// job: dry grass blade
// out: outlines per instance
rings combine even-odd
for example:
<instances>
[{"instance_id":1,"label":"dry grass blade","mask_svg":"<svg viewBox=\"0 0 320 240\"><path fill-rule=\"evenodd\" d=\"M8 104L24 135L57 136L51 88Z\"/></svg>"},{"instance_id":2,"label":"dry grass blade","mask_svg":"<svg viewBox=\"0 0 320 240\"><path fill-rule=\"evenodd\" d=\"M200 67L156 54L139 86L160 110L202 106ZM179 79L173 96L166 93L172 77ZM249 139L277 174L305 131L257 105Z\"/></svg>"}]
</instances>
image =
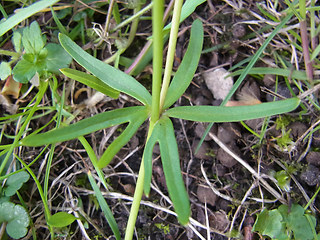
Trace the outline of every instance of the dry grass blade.
<instances>
[{"instance_id":1,"label":"dry grass blade","mask_svg":"<svg viewBox=\"0 0 320 240\"><path fill-rule=\"evenodd\" d=\"M224 143L220 141L216 135L210 132L209 131L209 136L226 152L230 155L242 165L256 178L260 181L265 188L270 193L280 201L281 203L286 204L287 202L283 197L266 182L253 168L242 159L230 150Z\"/></svg>"}]
</instances>

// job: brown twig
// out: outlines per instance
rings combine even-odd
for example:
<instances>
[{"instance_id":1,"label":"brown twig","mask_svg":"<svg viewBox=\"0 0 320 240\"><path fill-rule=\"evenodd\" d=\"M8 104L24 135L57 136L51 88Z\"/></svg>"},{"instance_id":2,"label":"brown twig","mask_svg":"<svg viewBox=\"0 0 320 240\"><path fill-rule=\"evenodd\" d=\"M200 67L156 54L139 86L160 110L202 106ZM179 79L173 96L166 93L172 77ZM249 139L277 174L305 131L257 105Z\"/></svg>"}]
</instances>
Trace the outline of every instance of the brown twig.
<instances>
[{"instance_id":1,"label":"brown twig","mask_svg":"<svg viewBox=\"0 0 320 240\"><path fill-rule=\"evenodd\" d=\"M306 72L308 79L310 82L311 83L313 79L313 72L312 61L310 60L309 43L307 31L307 24L306 20L302 20L300 23L300 32L302 44L304 60L305 64Z\"/></svg>"}]
</instances>

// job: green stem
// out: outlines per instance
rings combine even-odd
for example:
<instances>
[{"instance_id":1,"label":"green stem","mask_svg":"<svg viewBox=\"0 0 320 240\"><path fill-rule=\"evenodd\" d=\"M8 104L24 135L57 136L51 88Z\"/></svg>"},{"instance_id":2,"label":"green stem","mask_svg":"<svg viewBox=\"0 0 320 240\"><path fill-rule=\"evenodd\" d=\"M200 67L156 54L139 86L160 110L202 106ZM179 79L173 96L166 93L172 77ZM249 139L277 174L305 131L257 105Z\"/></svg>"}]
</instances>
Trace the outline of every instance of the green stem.
<instances>
[{"instance_id":1,"label":"green stem","mask_svg":"<svg viewBox=\"0 0 320 240\"><path fill-rule=\"evenodd\" d=\"M109 31L112 32L114 32L130 23L131 22L135 19L140 17L141 16L145 13L149 11L152 7L153 6L153 2L151 3L141 10L137 12L132 16L122 22L113 29Z\"/></svg>"},{"instance_id":2,"label":"green stem","mask_svg":"<svg viewBox=\"0 0 320 240\"><path fill-rule=\"evenodd\" d=\"M5 55L10 56L16 59L17 59L21 56L20 55L19 53L6 50L4 50L0 49L0 55Z\"/></svg>"},{"instance_id":3,"label":"green stem","mask_svg":"<svg viewBox=\"0 0 320 240\"><path fill-rule=\"evenodd\" d=\"M161 113L164 103L165 99L169 86L171 77L172 69L174 58L176 46L178 35L179 26L181 11L183 0L176 0L175 2L173 14L172 25L170 32L170 36L168 46L168 53L167 55L165 68L163 82L160 97L160 111Z\"/></svg>"},{"instance_id":4,"label":"green stem","mask_svg":"<svg viewBox=\"0 0 320 240\"><path fill-rule=\"evenodd\" d=\"M40 194L41 199L43 202L44 206L45 218L48 223L48 221L51 215L43 190L39 181L36 176L32 171L28 165L21 159L17 156L15 156L25 168L29 173L35 182L37 186L39 194ZM54 233L53 228L49 225L48 225L51 235L51 239L54 239Z\"/></svg>"},{"instance_id":5,"label":"green stem","mask_svg":"<svg viewBox=\"0 0 320 240\"><path fill-rule=\"evenodd\" d=\"M125 238L125 240L131 240L133 237L134 230L137 217L143 192L144 181L145 173L144 164L144 160L142 159L141 163L138 177L135 190L134 196L132 204L130 211L130 213L126 229Z\"/></svg>"},{"instance_id":6,"label":"green stem","mask_svg":"<svg viewBox=\"0 0 320 240\"><path fill-rule=\"evenodd\" d=\"M131 240L133 236L136 221L143 193L144 185L145 172L144 163L144 159L142 158L138 177L137 181L134 195L129 217L126 230L125 236L125 240ZM147 142L152 133L154 126L155 125L150 123L148 133L147 140Z\"/></svg>"},{"instance_id":7,"label":"green stem","mask_svg":"<svg viewBox=\"0 0 320 240\"><path fill-rule=\"evenodd\" d=\"M7 153L5 158L1 164L0 169L0 176L4 169L10 157L13 152L15 147L18 146L18 143L25 130L33 116L36 111L39 104L42 99L42 98L46 91L48 84L48 82L42 82L41 80L39 88L39 92L37 94L36 102L35 102L33 107L31 108L30 112L25 121L19 130L15 138L13 143L11 144L9 149Z\"/></svg>"},{"instance_id":8,"label":"green stem","mask_svg":"<svg viewBox=\"0 0 320 240\"><path fill-rule=\"evenodd\" d=\"M152 19L153 39L153 70L152 93L152 103L151 116L148 134L147 141L151 134L154 126L157 121L158 121L160 113L159 110L160 95L160 91L162 76L163 45L163 12L164 0L154 0L153 3ZM125 240L131 240L133 237L134 230L137 217L143 192L144 181L145 175L144 163L144 159L142 159L136 186L133 201L131 208L127 226L125 236Z\"/></svg>"},{"instance_id":9,"label":"green stem","mask_svg":"<svg viewBox=\"0 0 320 240\"><path fill-rule=\"evenodd\" d=\"M151 116L150 125L153 126L158 119L160 114L160 90L162 78L162 72L163 50L163 21L162 23L163 16L163 12L164 0L154 0L152 15L153 42L154 46L153 47L153 69L152 92L152 103Z\"/></svg>"}]
</instances>

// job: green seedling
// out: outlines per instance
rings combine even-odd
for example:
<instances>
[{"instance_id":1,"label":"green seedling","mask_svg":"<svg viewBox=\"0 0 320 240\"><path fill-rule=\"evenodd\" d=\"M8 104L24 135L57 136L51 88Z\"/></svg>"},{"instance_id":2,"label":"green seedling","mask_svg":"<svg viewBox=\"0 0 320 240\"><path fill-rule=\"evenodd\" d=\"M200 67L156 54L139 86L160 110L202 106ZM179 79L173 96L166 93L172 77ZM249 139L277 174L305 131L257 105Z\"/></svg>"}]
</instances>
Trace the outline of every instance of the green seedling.
<instances>
[{"instance_id":1,"label":"green seedling","mask_svg":"<svg viewBox=\"0 0 320 240\"><path fill-rule=\"evenodd\" d=\"M59 69L69 66L72 59L64 50L60 45L53 43L46 44L46 40L45 36L41 34L40 28L37 22L32 22L30 26L26 27L20 31L15 31L13 34L12 41L16 52L3 52L6 54L11 56L12 60L9 62L2 62L0 65L0 69L4 70L1 74L1 79L5 80L11 73L15 81L22 83L27 83L32 79L39 82L39 77L46 76L52 73L59 73ZM15 63L16 63L11 71L11 65Z\"/></svg>"},{"instance_id":2,"label":"green seedling","mask_svg":"<svg viewBox=\"0 0 320 240\"><path fill-rule=\"evenodd\" d=\"M276 172L274 177L275 177L280 188L287 192L290 192L290 181L291 179L287 172L285 170L281 170L281 171Z\"/></svg>"},{"instance_id":3,"label":"green seedling","mask_svg":"<svg viewBox=\"0 0 320 240\"><path fill-rule=\"evenodd\" d=\"M139 101L143 106L130 107L109 111L78 122L72 125L50 131L46 133L29 136L21 140L21 144L27 146L39 146L46 144L65 141L85 135L100 129L129 122L128 126L122 133L108 148L98 161L98 167L103 168L110 162L113 157L130 139L145 120L150 119L148 138L143 156L132 208L128 223L126 238L131 239L143 189L147 195L149 194L152 169L152 148L158 142L160 146L161 158L163 164L168 190L180 222L184 225L188 223L190 215L190 205L181 173L178 150L171 118L180 118L193 121L212 122L230 122L258 118L292 111L299 105L300 100L295 98L252 106L230 107L196 106L178 107L170 108L180 97L185 91L189 85L197 68L202 49L203 31L201 22L197 19L192 26L189 46L180 66L170 84L164 80L161 99L160 94L160 89L162 70L162 25L154 26L154 74L152 95L138 82L130 76L102 62L85 52L69 38L61 33L59 37L62 46L76 61L95 76L115 90L125 93ZM154 11L154 16L163 6L155 1L153 5L158 7ZM178 26L179 18L171 24ZM168 66L165 70L170 72L172 67ZM160 13L161 17L155 15L154 18L163 19ZM173 48L169 54L175 53ZM171 33L175 38L178 36Z\"/></svg>"},{"instance_id":4,"label":"green seedling","mask_svg":"<svg viewBox=\"0 0 320 240\"><path fill-rule=\"evenodd\" d=\"M259 232L261 235L270 237L271 239L284 240L288 240L292 239L299 240L308 240L317 239L317 235L315 231L316 223L316 218L308 213L306 213L303 207L297 204L292 204L292 206L282 205L277 209L271 210L264 209L258 216L256 221L253 227L253 231Z\"/></svg>"}]
</instances>

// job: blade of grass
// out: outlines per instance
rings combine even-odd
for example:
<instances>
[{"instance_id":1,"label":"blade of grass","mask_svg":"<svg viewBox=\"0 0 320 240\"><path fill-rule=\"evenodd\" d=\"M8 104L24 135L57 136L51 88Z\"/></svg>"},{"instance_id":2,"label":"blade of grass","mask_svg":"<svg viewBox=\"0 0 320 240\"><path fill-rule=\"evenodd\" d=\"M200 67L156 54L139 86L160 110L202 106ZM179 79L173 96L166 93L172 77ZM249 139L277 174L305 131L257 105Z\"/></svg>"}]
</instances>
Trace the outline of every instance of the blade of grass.
<instances>
[{"instance_id":1,"label":"blade of grass","mask_svg":"<svg viewBox=\"0 0 320 240\"><path fill-rule=\"evenodd\" d=\"M115 236L117 240L120 240L121 238L121 237L118 226L113 216L112 212L109 207L100 190L93 177L91 171L88 171L87 174L88 178L97 198L98 201L101 208L104 213L106 219Z\"/></svg>"}]
</instances>

